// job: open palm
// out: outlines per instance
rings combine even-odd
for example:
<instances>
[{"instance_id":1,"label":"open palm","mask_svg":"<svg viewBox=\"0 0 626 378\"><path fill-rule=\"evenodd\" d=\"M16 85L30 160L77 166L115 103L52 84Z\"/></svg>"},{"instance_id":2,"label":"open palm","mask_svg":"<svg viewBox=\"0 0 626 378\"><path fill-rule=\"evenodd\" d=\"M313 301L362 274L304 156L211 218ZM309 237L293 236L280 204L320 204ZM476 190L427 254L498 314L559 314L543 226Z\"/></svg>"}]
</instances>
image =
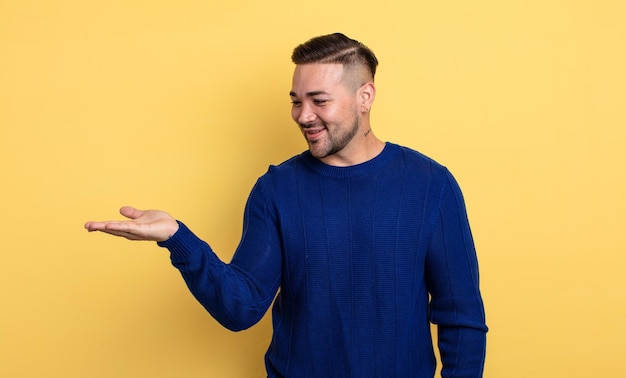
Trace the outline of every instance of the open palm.
<instances>
[{"instance_id":1,"label":"open palm","mask_svg":"<svg viewBox=\"0 0 626 378\"><path fill-rule=\"evenodd\" d=\"M120 214L130 219L129 220L115 221L90 221L85 224L85 228L90 232L99 231L132 240L164 241L170 238L178 229L178 224L175 219L166 212L158 210L140 210L129 206L125 206L120 209Z\"/></svg>"}]
</instances>

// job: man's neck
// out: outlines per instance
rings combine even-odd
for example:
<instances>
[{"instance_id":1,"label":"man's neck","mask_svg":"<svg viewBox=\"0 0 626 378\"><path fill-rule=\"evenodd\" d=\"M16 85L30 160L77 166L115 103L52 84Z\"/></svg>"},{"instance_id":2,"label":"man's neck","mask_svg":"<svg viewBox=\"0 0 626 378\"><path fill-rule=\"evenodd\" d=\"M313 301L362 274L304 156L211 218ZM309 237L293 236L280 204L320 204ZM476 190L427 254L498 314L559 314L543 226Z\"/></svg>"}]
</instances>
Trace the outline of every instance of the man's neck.
<instances>
[{"instance_id":1,"label":"man's neck","mask_svg":"<svg viewBox=\"0 0 626 378\"><path fill-rule=\"evenodd\" d=\"M372 130L369 128L354 138L360 138L352 142L359 142L357 143L352 143L339 152L320 159L323 162L328 165L340 167L347 167L363 163L372 159L379 155L383 150L386 144L374 135Z\"/></svg>"}]
</instances>

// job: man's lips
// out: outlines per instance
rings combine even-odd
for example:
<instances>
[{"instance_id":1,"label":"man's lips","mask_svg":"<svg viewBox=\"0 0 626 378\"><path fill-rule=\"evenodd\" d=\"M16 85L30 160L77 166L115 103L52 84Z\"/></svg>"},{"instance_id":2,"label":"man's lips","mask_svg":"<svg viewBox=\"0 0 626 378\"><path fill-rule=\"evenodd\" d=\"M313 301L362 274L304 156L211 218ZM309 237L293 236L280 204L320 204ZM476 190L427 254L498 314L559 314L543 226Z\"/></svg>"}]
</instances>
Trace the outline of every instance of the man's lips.
<instances>
[{"instance_id":1,"label":"man's lips","mask_svg":"<svg viewBox=\"0 0 626 378\"><path fill-rule=\"evenodd\" d=\"M323 127L311 127L309 128L303 128L303 131L308 140L314 140L321 136L322 134L326 129Z\"/></svg>"}]
</instances>

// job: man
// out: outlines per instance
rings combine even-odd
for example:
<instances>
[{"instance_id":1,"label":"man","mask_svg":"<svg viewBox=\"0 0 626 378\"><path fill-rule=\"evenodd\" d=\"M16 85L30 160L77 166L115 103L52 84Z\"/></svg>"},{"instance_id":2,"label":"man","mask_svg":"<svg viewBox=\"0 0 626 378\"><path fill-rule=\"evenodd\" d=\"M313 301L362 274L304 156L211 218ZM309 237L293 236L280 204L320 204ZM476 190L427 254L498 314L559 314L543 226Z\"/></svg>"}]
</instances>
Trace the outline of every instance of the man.
<instances>
[{"instance_id":1,"label":"man","mask_svg":"<svg viewBox=\"0 0 626 378\"><path fill-rule=\"evenodd\" d=\"M481 377L484 363L486 327L479 286L477 259L460 189L447 169L416 151L377 139L372 130L369 115L375 96L374 76L378 61L366 46L339 33L311 39L294 50L292 59L296 65L291 89L292 115L308 143L308 150L270 169L254 185L245 207L243 236L230 264L224 263L182 223L162 211L121 208L121 212L129 221L89 222L84 226L90 231L101 231L135 240L153 240L170 251L172 264L179 269L191 292L216 320L231 330L244 330L260 320L273 301L273 337L265 357L268 377L433 377L436 369L429 320L437 325L443 377Z\"/></svg>"}]
</instances>

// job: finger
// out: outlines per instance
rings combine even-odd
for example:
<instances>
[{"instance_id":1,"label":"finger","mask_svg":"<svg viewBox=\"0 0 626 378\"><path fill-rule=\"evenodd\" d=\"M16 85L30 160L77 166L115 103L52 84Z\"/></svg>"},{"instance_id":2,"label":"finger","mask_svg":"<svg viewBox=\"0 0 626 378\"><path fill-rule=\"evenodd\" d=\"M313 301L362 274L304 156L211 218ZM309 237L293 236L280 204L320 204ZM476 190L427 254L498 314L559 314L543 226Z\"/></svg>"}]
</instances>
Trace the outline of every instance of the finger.
<instances>
[{"instance_id":1,"label":"finger","mask_svg":"<svg viewBox=\"0 0 626 378\"><path fill-rule=\"evenodd\" d=\"M90 221L86 223L85 223L84 227L89 231L99 231L105 229L107 224L113 221L109 221L99 222L94 221Z\"/></svg>"},{"instance_id":2,"label":"finger","mask_svg":"<svg viewBox=\"0 0 626 378\"><path fill-rule=\"evenodd\" d=\"M104 230L98 230L111 235L125 238L129 240L136 240L134 241L143 240L148 240L140 236L136 235L132 233L114 230L106 229L102 229Z\"/></svg>"},{"instance_id":3,"label":"finger","mask_svg":"<svg viewBox=\"0 0 626 378\"><path fill-rule=\"evenodd\" d=\"M123 206L120 210L120 214L128 218L132 219L136 219L142 216L145 212L145 211L140 210L130 206Z\"/></svg>"},{"instance_id":4,"label":"finger","mask_svg":"<svg viewBox=\"0 0 626 378\"><path fill-rule=\"evenodd\" d=\"M119 231L124 232L133 232L137 227L130 222L132 221L104 221L100 222L87 222L84 227L89 231L110 231L108 230L119 232Z\"/></svg>"}]
</instances>

